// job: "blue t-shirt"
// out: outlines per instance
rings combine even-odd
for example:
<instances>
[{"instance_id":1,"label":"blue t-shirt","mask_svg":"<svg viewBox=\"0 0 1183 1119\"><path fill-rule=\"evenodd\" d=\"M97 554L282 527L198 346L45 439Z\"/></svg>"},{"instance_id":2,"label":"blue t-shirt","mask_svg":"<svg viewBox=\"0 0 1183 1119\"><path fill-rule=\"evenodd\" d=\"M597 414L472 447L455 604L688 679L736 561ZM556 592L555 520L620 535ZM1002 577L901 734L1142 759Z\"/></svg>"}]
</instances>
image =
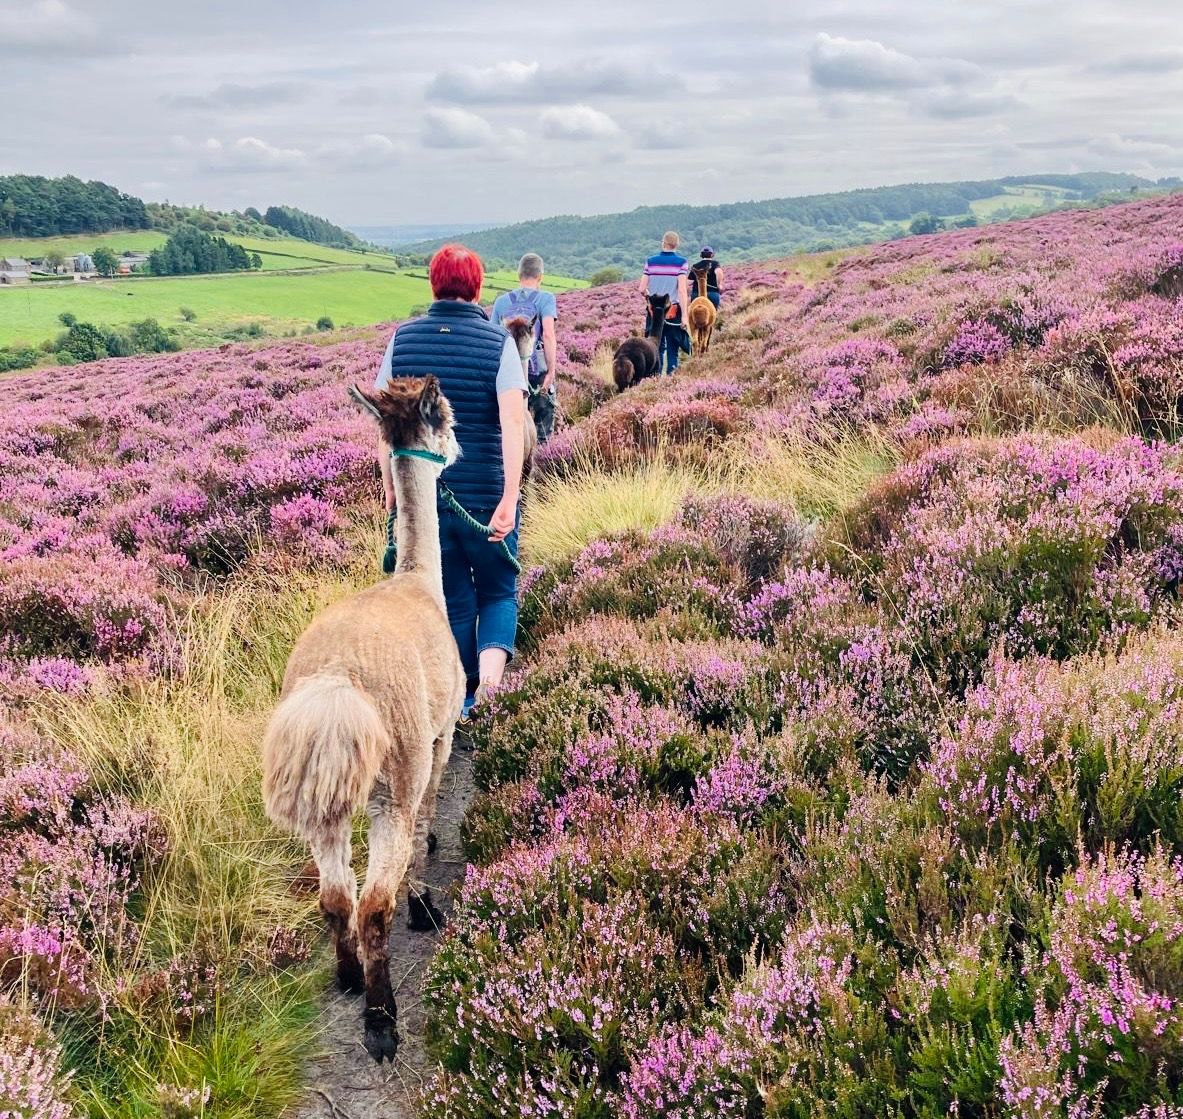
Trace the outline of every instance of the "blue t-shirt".
<instances>
[{"instance_id":1,"label":"blue t-shirt","mask_svg":"<svg viewBox=\"0 0 1183 1119\"><path fill-rule=\"evenodd\" d=\"M540 379L547 371L542 342L542 324L546 317L557 318L557 302L554 294L538 289L519 287L513 291L503 293L497 297L490 312L490 320L497 324L504 325L505 321L517 317L538 317L535 326L535 348L529 363L530 377Z\"/></svg>"},{"instance_id":2,"label":"blue t-shirt","mask_svg":"<svg viewBox=\"0 0 1183 1119\"><path fill-rule=\"evenodd\" d=\"M531 314L537 314L540 320L550 317L557 318L557 302L554 294L538 289L520 287L512 292L504 292L495 300L490 313L490 318L494 323L503 324L505 320L523 312L523 308L527 305L532 307Z\"/></svg>"}]
</instances>

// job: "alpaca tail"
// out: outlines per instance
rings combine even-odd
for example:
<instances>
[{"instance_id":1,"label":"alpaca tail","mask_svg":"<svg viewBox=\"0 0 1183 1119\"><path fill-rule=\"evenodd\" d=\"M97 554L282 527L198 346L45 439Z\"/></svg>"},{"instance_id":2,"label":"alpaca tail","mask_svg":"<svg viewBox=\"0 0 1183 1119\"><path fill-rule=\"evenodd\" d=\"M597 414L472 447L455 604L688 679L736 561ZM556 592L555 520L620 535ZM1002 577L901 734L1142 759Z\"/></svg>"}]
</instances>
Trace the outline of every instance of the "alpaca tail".
<instances>
[{"instance_id":1,"label":"alpaca tail","mask_svg":"<svg viewBox=\"0 0 1183 1119\"><path fill-rule=\"evenodd\" d=\"M281 701L268 724L263 741L263 798L267 814L274 823L308 839L350 817L368 798L380 766L392 743L377 709L346 677L325 675L305 678Z\"/></svg>"}]
</instances>

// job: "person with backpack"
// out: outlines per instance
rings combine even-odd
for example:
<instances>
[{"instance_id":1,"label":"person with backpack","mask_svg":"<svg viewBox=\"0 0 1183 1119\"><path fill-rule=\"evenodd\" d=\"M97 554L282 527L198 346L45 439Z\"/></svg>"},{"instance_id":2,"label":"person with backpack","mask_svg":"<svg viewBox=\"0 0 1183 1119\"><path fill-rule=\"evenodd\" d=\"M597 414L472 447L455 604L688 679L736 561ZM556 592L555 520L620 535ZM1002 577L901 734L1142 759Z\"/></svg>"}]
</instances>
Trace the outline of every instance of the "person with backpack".
<instances>
[{"instance_id":1,"label":"person with backpack","mask_svg":"<svg viewBox=\"0 0 1183 1119\"><path fill-rule=\"evenodd\" d=\"M659 350L659 371L664 367L666 375L673 374L678 367L681 351L690 352L689 336L684 325L684 314L689 302L688 289L688 261L676 252L681 238L675 231L664 233L661 252L647 259L639 286L640 291L645 297L668 295L672 304L666 319ZM649 315L647 311L646 334L649 330Z\"/></svg>"},{"instance_id":2,"label":"person with backpack","mask_svg":"<svg viewBox=\"0 0 1183 1119\"><path fill-rule=\"evenodd\" d=\"M700 258L690 269L691 301L705 294L717 310L721 307L721 273L718 267L713 249L709 246L703 246L700 252Z\"/></svg>"},{"instance_id":3,"label":"person with backpack","mask_svg":"<svg viewBox=\"0 0 1183 1119\"><path fill-rule=\"evenodd\" d=\"M529 410L534 420L539 444L545 443L553 433L556 404L556 336L557 302L554 295L541 289L545 264L539 254L530 252L522 256L518 267L519 287L497 296L490 313L491 322L501 325L514 318L524 318L534 323L535 339L534 351L528 362L528 377L530 389Z\"/></svg>"}]
</instances>

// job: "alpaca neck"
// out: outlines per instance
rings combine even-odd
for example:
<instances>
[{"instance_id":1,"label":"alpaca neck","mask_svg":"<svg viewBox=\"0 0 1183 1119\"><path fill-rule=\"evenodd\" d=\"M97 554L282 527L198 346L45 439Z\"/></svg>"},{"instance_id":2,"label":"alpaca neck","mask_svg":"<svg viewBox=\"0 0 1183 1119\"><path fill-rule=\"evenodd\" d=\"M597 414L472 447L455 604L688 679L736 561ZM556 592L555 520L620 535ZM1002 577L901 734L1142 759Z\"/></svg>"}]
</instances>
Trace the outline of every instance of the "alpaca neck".
<instances>
[{"instance_id":1,"label":"alpaca neck","mask_svg":"<svg viewBox=\"0 0 1183 1119\"><path fill-rule=\"evenodd\" d=\"M444 603L436 485L437 467L426 460L400 457L392 461L397 507L397 556L396 573L415 572L427 578L438 601Z\"/></svg>"}]
</instances>

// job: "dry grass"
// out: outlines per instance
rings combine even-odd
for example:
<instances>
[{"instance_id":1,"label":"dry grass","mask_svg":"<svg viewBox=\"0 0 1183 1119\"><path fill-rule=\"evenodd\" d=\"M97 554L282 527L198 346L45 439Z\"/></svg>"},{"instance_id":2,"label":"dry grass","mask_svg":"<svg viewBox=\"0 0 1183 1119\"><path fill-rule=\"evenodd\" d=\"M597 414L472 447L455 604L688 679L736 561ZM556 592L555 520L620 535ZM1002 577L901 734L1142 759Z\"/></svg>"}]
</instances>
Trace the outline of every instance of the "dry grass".
<instances>
[{"instance_id":1,"label":"dry grass","mask_svg":"<svg viewBox=\"0 0 1183 1119\"><path fill-rule=\"evenodd\" d=\"M649 531L670 520L690 493L715 492L722 486L722 477L682 466L659 453L642 464L618 471L608 471L588 463L562 477L544 477L532 489L523 518L523 557L529 564L549 564L569 558L597 537L628 530Z\"/></svg>"},{"instance_id":2,"label":"dry grass","mask_svg":"<svg viewBox=\"0 0 1183 1119\"><path fill-rule=\"evenodd\" d=\"M612 370L614 348L609 345L601 345L596 350L592 357L589 367L594 378L612 392L617 391Z\"/></svg>"},{"instance_id":3,"label":"dry grass","mask_svg":"<svg viewBox=\"0 0 1183 1119\"><path fill-rule=\"evenodd\" d=\"M860 499L872 481L893 468L899 460L898 449L873 428L855 435L820 442L789 435L774 439L737 440L728 446L727 482L736 490L754 497L777 500L793 507L804 520L820 520L849 508Z\"/></svg>"},{"instance_id":4,"label":"dry grass","mask_svg":"<svg viewBox=\"0 0 1183 1119\"><path fill-rule=\"evenodd\" d=\"M202 1114L256 1119L276 1115L299 1097L305 1059L315 1040L315 1011L320 975L277 973L266 965L266 942L281 924L315 934L314 899L295 897L289 889L293 871L307 856L302 846L278 834L264 818L260 792L259 742L293 641L317 612L374 572L314 576L297 572L247 577L226 591L203 597L182 622L184 671L172 679L147 681L132 694L115 690L90 698L49 700L33 715L43 730L86 761L100 785L123 792L155 812L168 834L168 853L147 869L139 898L141 940L124 975L140 975L194 946L219 963L230 981L210 1021L190 1036L125 1011L83 1033L67 1023L68 1048L79 1069L79 1089L90 1115L129 1117L156 1113L158 1085L211 1086L211 1104Z\"/></svg>"}]
</instances>

